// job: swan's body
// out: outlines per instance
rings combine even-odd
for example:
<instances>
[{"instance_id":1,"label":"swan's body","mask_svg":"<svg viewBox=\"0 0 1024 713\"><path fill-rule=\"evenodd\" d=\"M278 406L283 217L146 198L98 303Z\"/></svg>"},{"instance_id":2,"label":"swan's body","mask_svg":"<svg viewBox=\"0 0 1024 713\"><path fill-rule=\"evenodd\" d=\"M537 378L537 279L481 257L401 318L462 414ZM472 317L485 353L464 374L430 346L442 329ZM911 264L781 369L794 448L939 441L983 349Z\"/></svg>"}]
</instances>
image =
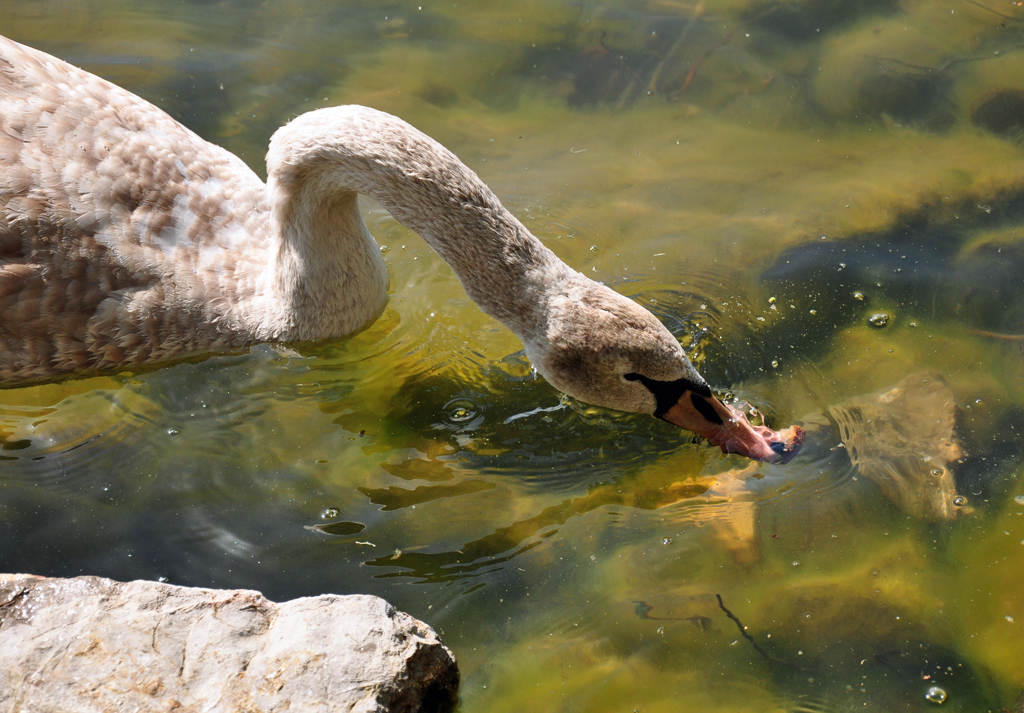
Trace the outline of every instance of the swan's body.
<instances>
[{"instance_id":1,"label":"swan's body","mask_svg":"<svg viewBox=\"0 0 1024 713\"><path fill-rule=\"evenodd\" d=\"M266 186L239 158L203 140L157 108L126 91L48 55L0 38L0 383L17 383L83 371L112 369L267 341L307 341L346 336L378 317L385 304L388 278L379 250L358 212L356 194L370 195L431 245L450 264L472 300L519 335L534 366L556 387L589 403L658 415L707 436L721 447L765 460L784 460L800 445L797 431L785 437L757 428L714 398L671 335L649 311L569 268L517 221L478 177L438 143L393 116L362 107L335 107L305 114L276 132L270 144Z\"/></svg>"}]
</instances>

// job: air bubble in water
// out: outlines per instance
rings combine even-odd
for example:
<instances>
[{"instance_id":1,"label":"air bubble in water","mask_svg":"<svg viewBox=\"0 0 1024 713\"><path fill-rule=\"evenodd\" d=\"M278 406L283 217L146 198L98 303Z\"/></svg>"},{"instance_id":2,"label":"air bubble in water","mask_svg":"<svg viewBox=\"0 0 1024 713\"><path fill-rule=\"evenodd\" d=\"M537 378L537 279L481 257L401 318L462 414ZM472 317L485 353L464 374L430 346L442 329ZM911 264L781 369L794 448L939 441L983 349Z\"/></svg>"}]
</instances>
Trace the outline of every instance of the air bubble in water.
<instances>
[{"instance_id":1,"label":"air bubble in water","mask_svg":"<svg viewBox=\"0 0 1024 713\"><path fill-rule=\"evenodd\" d=\"M472 420L478 415L480 408L476 403L467 398L456 398L449 402L443 407L446 415L449 421L455 424L462 424Z\"/></svg>"},{"instance_id":2,"label":"air bubble in water","mask_svg":"<svg viewBox=\"0 0 1024 713\"><path fill-rule=\"evenodd\" d=\"M1024 505L1024 495L1017 495L1019 496L1015 496L1014 500L1017 504L1022 505Z\"/></svg>"},{"instance_id":3,"label":"air bubble in water","mask_svg":"<svg viewBox=\"0 0 1024 713\"><path fill-rule=\"evenodd\" d=\"M944 689L937 686L934 686L929 688L925 695L927 701L937 704L943 704L947 698L947 694Z\"/></svg>"},{"instance_id":4,"label":"air bubble in water","mask_svg":"<svg viewBox=\"0 0 1024 713\"><path fill-rule=\"evenodd\" d=\"M958 507L962 507L967 504L968 500L965 496L959 495L961 496L956 496L953 500L953 504Z\"/></svg>"},{"instance_id":5,"label":"air bubble in water","mask_svg":"<svg viewBox=\"0 0 1024 713\"><path fill-rule=\"evenodd\" d=\"M888 325L891 318L889 314L880 312L871 315L868 320L869 325L876 328L882 328Z\"/></svg>"},{"instance_id":6,"label":"air bubble in water","mask_svg":"<svg viewBox=\"0 0 1024 713\"><path fill-rule=\"evenodd\" d=\"M334 507L327 507L321 514L321 519L331 519L336 518L339 514L339 509Z\"/></svg>"}]
</instances>

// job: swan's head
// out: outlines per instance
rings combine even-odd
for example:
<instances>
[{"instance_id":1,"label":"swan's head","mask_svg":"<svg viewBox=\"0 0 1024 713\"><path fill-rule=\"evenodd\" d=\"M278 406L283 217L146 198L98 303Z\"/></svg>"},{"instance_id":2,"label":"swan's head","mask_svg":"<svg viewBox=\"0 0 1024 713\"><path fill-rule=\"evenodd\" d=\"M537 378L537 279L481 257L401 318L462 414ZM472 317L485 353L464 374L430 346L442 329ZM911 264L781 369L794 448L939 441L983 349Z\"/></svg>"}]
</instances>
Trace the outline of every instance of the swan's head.
<instances>
[{"instance_id":1,"label":"swan's head","mask_svg":"<svg viewBox=\"0 0 1024 713\"><path fill-rule=\"evenodd\" d=\"M539 372L556 388L584 402L624 411L648 413L703 436L726 452L735 452L761 461L784 462L794 456L803 440L803 432L798 426L781 433L752 425L743 413L720 402L691 364L678 342L650 311L606 287L577 274L567 288L549 298L546 313L546 332L526 341L527 354Z\"/></svg>"}]
</instances>

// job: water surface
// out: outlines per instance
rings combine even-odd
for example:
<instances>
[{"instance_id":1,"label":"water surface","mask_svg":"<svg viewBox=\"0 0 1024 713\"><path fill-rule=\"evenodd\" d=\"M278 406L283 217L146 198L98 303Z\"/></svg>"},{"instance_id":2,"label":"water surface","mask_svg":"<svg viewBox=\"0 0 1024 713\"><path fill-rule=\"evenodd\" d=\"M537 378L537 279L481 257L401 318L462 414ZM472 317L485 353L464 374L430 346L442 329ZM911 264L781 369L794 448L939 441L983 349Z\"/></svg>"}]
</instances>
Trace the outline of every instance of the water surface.
<instances>
[{"instance_id":1,"label":"water surface","mask_svg":"<svg viewBox=\"0 0 1024 713\"><path fill-rule=\"evenodd\" d=\"M266 2L225 2L0 3L5 34L96 72L157 104L204 137L237 152L258 174L272 130L301 111L356 102L399 114L459 154L537 236L574 267L640 301L670 326L715 389L755 406L776 427L799 421L816 429L803 454L787 466L749 465L649 417L608 412L566 399L533 374L516 338L469 302L446 264L370 200L362 208L392 272L392 298L382 319L354 338L312 346L270 345L151 370L0 391L0 571L166 580L181 585L253 588L276 600L329 592L378 594L437 628L460 661L463 711L739 711L926 710L931 686L946 691L945 710L1011 709L1024 687L1024 484L1020 483L1024 414L1024 119L1024 9L1005 1L754 2ZM938 374L954 393L962 457L948 465L967 504L951 522L907 514L852 465L828 408L922 372Z\"/></svg>"}]
</instances>

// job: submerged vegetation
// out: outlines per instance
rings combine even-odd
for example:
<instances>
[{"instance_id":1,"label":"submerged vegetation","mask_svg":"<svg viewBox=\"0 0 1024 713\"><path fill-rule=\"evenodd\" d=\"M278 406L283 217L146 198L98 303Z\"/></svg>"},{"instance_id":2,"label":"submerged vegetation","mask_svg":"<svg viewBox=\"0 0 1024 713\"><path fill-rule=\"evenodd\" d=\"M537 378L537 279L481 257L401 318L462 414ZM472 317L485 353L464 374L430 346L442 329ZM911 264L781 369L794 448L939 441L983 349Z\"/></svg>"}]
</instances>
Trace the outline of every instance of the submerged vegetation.
<instances>
[{"instance_id":1,"label":"submerged vegetation","mask_svg":"<svg viewBox=\"0 0 1024 713\"><path fill-rule=\"evenodd\" d=\"M755 0L610 2L302 2L21 3L6 9L4 33L100 74L152 101L208 139L236 152L259 173L271 131L300 112L330 104L362 103L400 115L459 153L531 230L570 264L645 304L676 334L715 389L775 422L801 420L815 431L803 454L787 466L748 466L648 417L610 413L565 399L533 374L514 337L473 307L446 266L418 239L370 201L363 208L392 273L392 302L383 318L353 339L320 345L277 345L150 370L0 392L0 570L254 588L275 599L328 592L376 593L436 627L461 662L463 711L920 710L1018 710L1024 681L1024 292L1024 5L1006 0ZM912 462L874 446L880 432L858 420L907 377L937 374L953 402L914 401L921 415L939 408L946 448L920 445ZM887 472L927 488L932 469L945 495L967 499L947 518L891 490Z\"/></svg>"}]
</instances>

